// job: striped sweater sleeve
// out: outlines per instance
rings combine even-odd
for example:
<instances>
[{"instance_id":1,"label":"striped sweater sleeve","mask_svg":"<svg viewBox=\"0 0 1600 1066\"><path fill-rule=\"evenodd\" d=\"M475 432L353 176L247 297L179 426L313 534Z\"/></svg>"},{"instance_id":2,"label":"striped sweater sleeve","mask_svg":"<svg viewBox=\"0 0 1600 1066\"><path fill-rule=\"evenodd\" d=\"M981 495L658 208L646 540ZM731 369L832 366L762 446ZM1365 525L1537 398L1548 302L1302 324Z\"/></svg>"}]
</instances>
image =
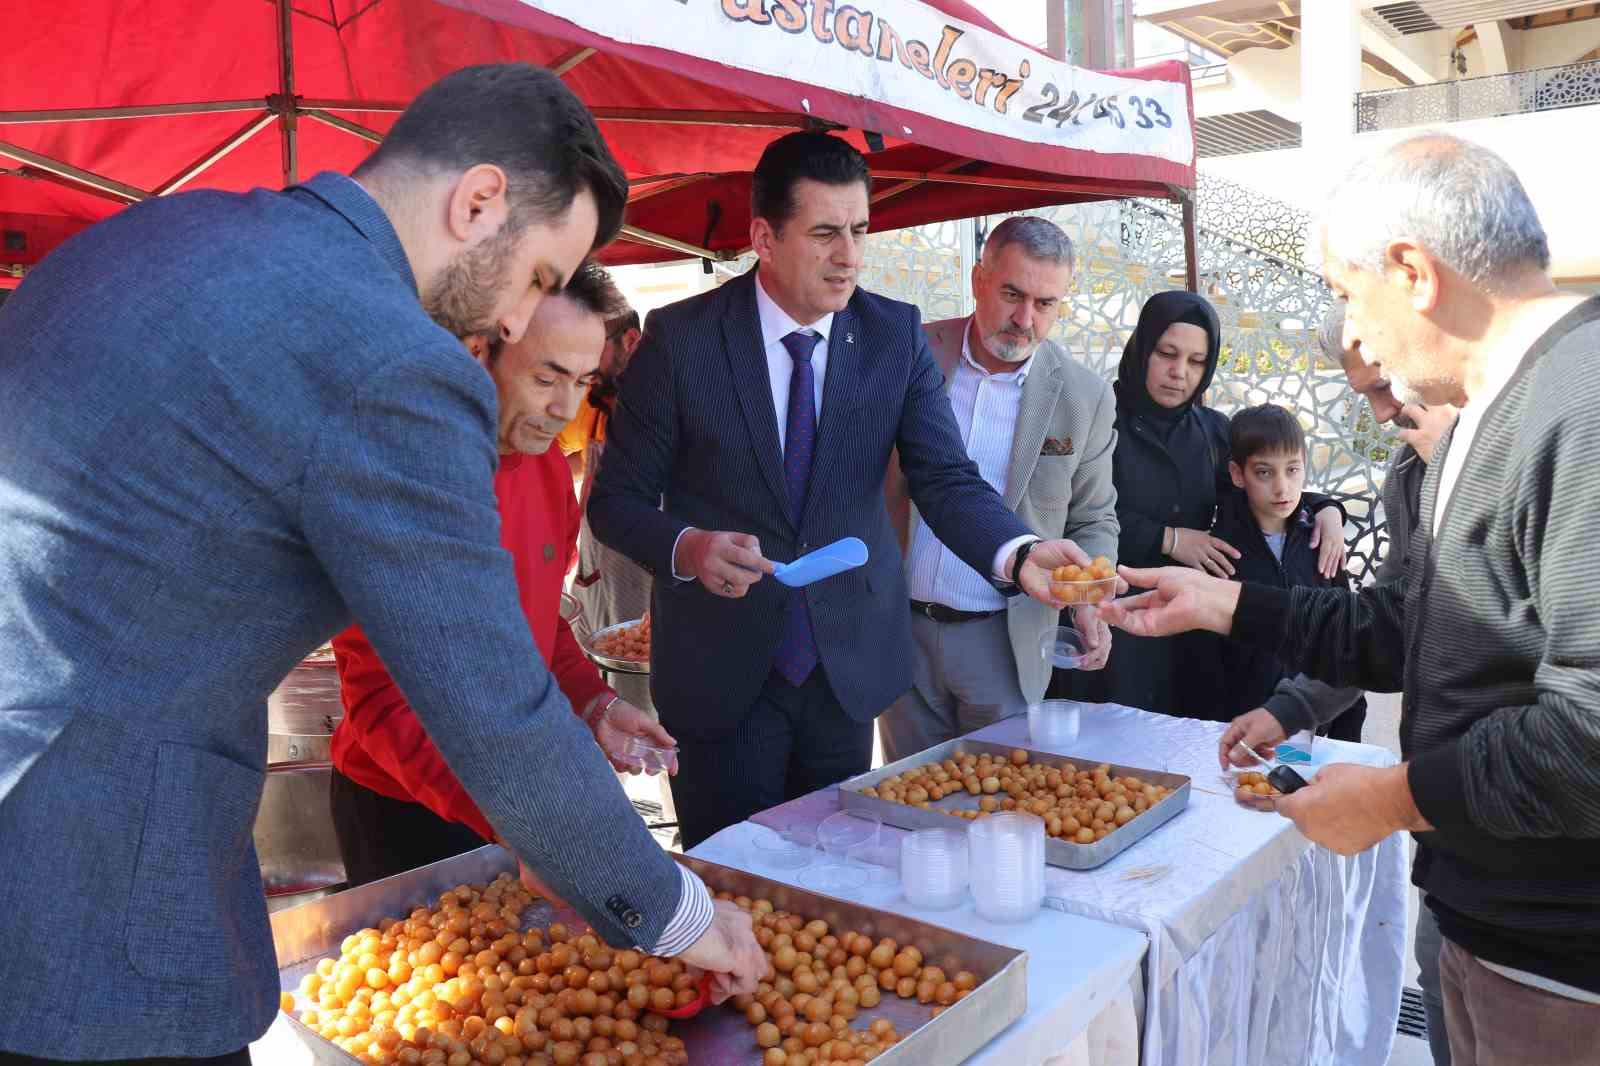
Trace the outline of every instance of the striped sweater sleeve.
<instances>
[{"instance_id":1,"label":"striped sweater sleeve","mask_svg":"<svg viewBox=\"0 0 1600 1066\"><path fill-rule=\"evenodd\" d=\"M1502 499L1500 480L1462 477L1455 490L1464 505L1511 507L1511 540L1532 597L1544 645L1532 665L1534 701L1525 705L1500 707L1480 717L1457 742L1428 751L1413 762L1409 777L1420 811L1439 828L1467 833L1473 829L1503 838L1600 838L1600 581L1594 562L1594 520L1600 512L1600 420L1594 416L1600 390L1583 351L1552 356L1548 377L1528 399L1510 484L1511 499Z\"/></svg>"}]
</instances>

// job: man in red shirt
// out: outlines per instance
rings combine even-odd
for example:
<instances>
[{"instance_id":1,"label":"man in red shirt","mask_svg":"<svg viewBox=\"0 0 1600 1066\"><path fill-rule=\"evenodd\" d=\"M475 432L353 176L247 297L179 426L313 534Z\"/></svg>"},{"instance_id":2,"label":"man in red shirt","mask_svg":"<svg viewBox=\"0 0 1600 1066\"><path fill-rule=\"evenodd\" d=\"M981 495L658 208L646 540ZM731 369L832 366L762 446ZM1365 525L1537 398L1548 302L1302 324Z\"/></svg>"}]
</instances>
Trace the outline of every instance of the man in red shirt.
<instances>
[{"instance_id":1,"label":"man in red shirt","mask_svg":"<svg viewBox=\"0 0 1600 1066\"><path fill-rule=\"evenodd\" d=\"M629 734L643 734L654 743L674 747L676 742L647 714L617 697L584 656L567 622L558 617L564 575L575 557L581 515L566 460L552 445L594 380L605 339L605 322L624 301L604 269L591 264L579 270L560 293L542 301L520 343L496 347L475 336L465 342L493 377L498 397L500 464L494 479L503 547L511 554L523 609L536 642L561 689L615 766L622 770L621 745ZM448 857L496 839L497 834L442 758L359 626L353 626L334 639L345 714L333 736L331 806L349 883L351 887ZM528 772L538 773L539 752L529 752Z\"/></svg>"}]
</instances>

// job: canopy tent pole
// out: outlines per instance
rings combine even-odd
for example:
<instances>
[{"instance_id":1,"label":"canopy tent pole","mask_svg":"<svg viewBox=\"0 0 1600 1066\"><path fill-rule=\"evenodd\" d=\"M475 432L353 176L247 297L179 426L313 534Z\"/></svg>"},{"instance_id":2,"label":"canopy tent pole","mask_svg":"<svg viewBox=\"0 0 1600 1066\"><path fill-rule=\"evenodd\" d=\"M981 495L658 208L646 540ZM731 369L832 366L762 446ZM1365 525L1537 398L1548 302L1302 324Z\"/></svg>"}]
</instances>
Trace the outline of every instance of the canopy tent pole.
<instances>
[{"instance_id":1,"label":"canopy tent pole","mask_svg":"<svg viewBox=\"0 0 1600 1066\"><path fill-rule=\"evenodd\" d=\"M664 179L646 188L637 188L642 183L636 182L629 183L636 188L630 189L627 203L632 204L653 197L657 195L700 182L712 176L709 172L700 174L684 175ZM645 179L645 185L657 179Z\"/></svg>"},{"instance_id":2,"label":"canopy tent pole","mask_svg":"<svg viewBox=\"0 0 1600 1066\"><path fill-rule=\"evenodd\" d=\"M703 259L724 260L736 258L737 254L717 251L629 225L624 225L621 229L618 239L627 240L640 244L681 252L685 255Z\"/></svg>"},{"instance_id":3,"label":"canopy tent pole","mask_svg":"<svg viewBox=\"0 0 1600 1066\"><path fill-rule=\"evenodd\" d=\"M298 151L297 122L299 106L295 93L292 23L293 10L291 0L277 0L278 18L279 92L275 107L279 120L282 148L283 186L287 188L298 183Z\"/></svg>"},{"instance_id":4,"label":"canopy tent pole","mask_svg":"<svg viewBox=\"0 0 1600 1066\"><path fill-rule=\"evenodd\" d=\"M266 104L263 96L251 99L117 107L0 111L0 125L129 119L194 115L235 111L258 111Z\"/></svg>"},{"instance_id":5,"label":"canopy tent pole","mask_svg":"<svg viewBox=\"0 0 1600 1066\"><path fill-rule=\"evenodd\" d=\"M983 175L971 175L946 172L879 169L873 168L871 172L872 177L915 181L1046 192L1096 195L1127 196L1127 189L1082 180L1064 181L1050 181Z\"/></svg>"},{"instance_id":6,"label":"canopy tent pole","mask_svg":"<svg viewBox=\"0 0 1600 1066\"><path fill-rule=\"evenodd\" d=\"M201 173L218 162L258 132L270 125L277 119L272 111L265 111L252 119L215 147L178 172L154 190L154 196L165 196L175 192Z\"/></svg>"},{"instance_id":7,"label":"canopy tent pole","mask_svg":"<svg viewBox=\"0 0 1600 1066\"><path fill-rule=\"evenodd\" d=\"M549 65L549 69L559 77L563 77L574 68L595 54L596 50L591 47L580 47Z\"/></svg>"},{"instance_id":8,"label":"canopy tent pole","mask_svg":"<svg viewBox=\"0 0 1600 1066\"><path fill-rule=\"evenodd\" d=\"M925 183L924 179L915 179L875 192L870 196L869 204L876 204L895 197L920 186ZM956 159L933 169L933 173L949 173L957 171L971 165L974 161L967 159Z\"/></svg>"},{"instance_id":9,"label":"canopy tent pole","mask_svg":"<svg viewBox=\"0 0 1600 1066\"><path fill-rule=\"evenodd\" d=\"M383 135L367 127L319 109L308 109L302 108L300 114L305 117L350 134L375 144L382 142Z\"/></svg>"},{"instance_id":10,"label":"canopy tent pole","mask_svg":"<svg viewBox=\"0 0 1600 1066\"><path fill-rule=\"evenodd\" d=\"M0 140L0 155L19 161L61 180L63 184L69 184L126 204L136 203L149 198L150 193L135 187L9 143Z\"/></svg>"},{"instance_id":11,"label":"canopy tent pole","mask_svg":"<svg viewBox=\"0 0 1600 1066\"><path fill-rule=\"evenodd\" d=\"M1196 212L1192 193L1185 191L1182 197L1182 226L1185 260L1185 284L1189 292L1199 293L1199 279L1196 231Z\"/></svg>"}]
</instances>

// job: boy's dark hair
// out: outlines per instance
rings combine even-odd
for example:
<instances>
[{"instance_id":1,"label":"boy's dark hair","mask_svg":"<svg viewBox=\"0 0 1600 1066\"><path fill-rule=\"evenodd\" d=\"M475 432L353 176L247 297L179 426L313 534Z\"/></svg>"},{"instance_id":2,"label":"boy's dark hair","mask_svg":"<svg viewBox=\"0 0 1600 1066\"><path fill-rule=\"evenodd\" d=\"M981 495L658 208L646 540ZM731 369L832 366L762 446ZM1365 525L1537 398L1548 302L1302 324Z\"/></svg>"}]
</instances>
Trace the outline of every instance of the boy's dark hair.
<instances>
[{"instance_id":1,"label":"boy's dark hair","mask_svg":"<svg viewBox=\"0 0 1600 1066\"><path fill-rule=\"evenodd\" d=\"M579 191L587 188L595 199L599 217L594 248L608 244L620 230L628 193L627 177L609 150L590 112L561 79L545 68L522 62L467 67L449 74L419 94L403 112L377 149L356 170L357 177L390 166L428 173L464 170L483 163L498 165L508 178L509 233L518 233L530 223L552 220L567 211Z\"/></svg>"},{"instance_id":2,"label":"boy's dark hair","mask_svg":"<svg viewBox=\"0 0 1600 1066\"><path fill-rule=\"evenodd\" d=\"M794 186L799 180L810 180L831 185L846 185L859 181L871 193L871 179L867 162L860 152L843 139L819 132L799 131L784 136L770 143L762 154L753 173L751 200L752 217L764 218L778 231L795 213Z\"/></svg>"},{"instance_id":3,"label":"boy's dark hair","mask_svg":"<svg viewBox=\"0 0 1600 1066\"><path fill-rule=\"evenodd\" d=\"M1232 417L1229 434L1231 459L1242 467L1253 457L1262 453L1274 455L1297 454L1304 455L1306 451L1306 439L1304 431L1296 417L1284 407L1274 404L1263 404L1240 411Z\"/></svg>"}]
</instances>

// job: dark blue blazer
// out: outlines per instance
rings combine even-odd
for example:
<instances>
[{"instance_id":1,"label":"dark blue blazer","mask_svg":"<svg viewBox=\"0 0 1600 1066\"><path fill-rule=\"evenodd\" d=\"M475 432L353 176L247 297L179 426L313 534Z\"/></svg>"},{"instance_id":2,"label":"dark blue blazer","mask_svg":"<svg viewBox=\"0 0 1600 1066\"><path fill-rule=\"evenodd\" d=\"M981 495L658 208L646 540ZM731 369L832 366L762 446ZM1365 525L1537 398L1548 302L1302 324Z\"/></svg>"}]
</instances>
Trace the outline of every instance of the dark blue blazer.
<instances>
[{"instance_id":1,"label":"dark blue blazer","mask_svg":"<svg viewBox=\"0 0 1600 1066\"><path fill-rule=\"evenodd\" d=\"M911 496L934 534L979 573L989 573L995 552L1009 539L1028 533L969 460L915 307L858 290L832 326L819 429L806 505L800 515L789 513L777 424L751 272L721 287L653 312L624 377L587 514L594 534L656 575L653 596L652 697L669 730L707 740L729 735L752 706L770 671L788 597L807 596L823 669L842 708L856 720L870 720L910 687L912 655L908 601L899 548L886 511L882 489L892 450L897 448ZM689 527L756 534L766 557L782 563L846 535L862 538L871 553L867 565L799 591L763 578L741 600L715 596L696 583L671 579L671 553L680 531Z\"/></svg>"},{"instance_id":2,"label":"dark blue blazer","mask_svg":"<svg viewBox=\"0 0 1600 1066\"><path fill-rule=\"evenodd\" d=\"M500 834L612 944L654 945L675 914L682 889L677 867L652 840L541 660L520 602L494 499L496 402L491 378L420 307L408 257L381 207L350 178L326 173L286 192L191 192L142 202L79 234L48 256L0 312L0 753L0 1048L55 1060L209 1057L232 1052L264 1033L278 1009L278 975L252 833L267 761L266 696L297 661L356 617L446 759ZM74 1007L92 987L97 1007Z\"/></svg>"}]
</instances>

